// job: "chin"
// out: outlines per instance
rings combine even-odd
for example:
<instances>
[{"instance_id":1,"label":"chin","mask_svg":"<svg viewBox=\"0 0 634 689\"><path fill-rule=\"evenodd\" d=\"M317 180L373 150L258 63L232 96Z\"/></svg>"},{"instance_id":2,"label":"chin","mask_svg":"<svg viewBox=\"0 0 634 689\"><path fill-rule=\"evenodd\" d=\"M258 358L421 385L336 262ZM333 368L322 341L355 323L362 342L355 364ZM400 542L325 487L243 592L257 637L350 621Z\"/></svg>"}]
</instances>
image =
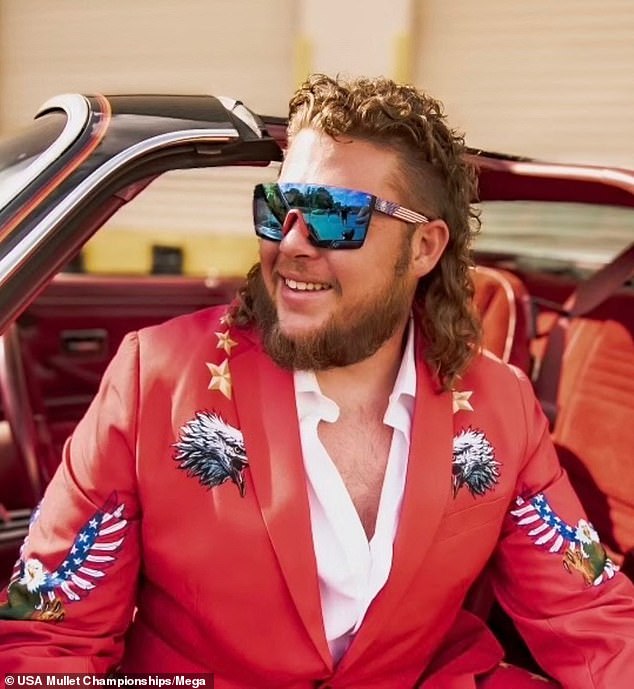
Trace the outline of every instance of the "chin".
<instances>
[{"instance_id":1,"label":"chin","mask_svg":"<svg viewBox=\"0 0 634 689\"><path fill-rule=\"evenodd\" d=\"M331 323L339 320L334 309L329 308L324 305L313 305L309 308L290 308L284 304L279 304L276 310L278 323L282 332L287 335L296 335L300 336L316 334L324 329Z\"/></svg>"},{"instance_id":2,"label":"chin","mask_svg":"<svg viewBox=\"0 0 634 689\"><path fill-rule=\"evenodd\" d=\"M308 322L308 319L287 318L279 320L279 331L282 335L291 340L299 340L310 339L321 331L323 327L323 322L317 323L313 321Z\"/></svg>"}]
</instances>

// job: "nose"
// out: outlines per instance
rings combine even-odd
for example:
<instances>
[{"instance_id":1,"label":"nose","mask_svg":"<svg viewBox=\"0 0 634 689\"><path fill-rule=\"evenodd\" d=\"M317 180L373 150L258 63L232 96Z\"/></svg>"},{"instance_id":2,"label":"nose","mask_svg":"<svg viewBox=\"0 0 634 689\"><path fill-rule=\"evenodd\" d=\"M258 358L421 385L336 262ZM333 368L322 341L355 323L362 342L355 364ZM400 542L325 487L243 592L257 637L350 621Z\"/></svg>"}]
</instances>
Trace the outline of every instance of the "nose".
<instances>
[{"instance_id":1,"label":"nose","mask_svg":"<svg viewBox=\"0 0 634 689\"><path fill-rule=\"evenodd\" d=\"M303 216L297 209L290 209L286 216L282 228L283 237L279 247L280 252L294 257L305 256L310 257L318 255L318 249L312 242L310 238L310 233Z\"/></svg>"}]
</instances>

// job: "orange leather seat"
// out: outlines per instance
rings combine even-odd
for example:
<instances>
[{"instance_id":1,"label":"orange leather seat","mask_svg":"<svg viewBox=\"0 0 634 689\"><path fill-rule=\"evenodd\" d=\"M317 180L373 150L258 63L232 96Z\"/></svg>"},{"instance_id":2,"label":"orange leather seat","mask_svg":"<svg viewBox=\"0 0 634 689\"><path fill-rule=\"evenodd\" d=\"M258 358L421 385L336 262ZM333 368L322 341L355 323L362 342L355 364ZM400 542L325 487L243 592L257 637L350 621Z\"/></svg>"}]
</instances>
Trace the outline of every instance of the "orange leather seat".
<instances>
[{"instance_id":1,"label":"orange leather seat","mask_svg":"<svg viewBox=\"0 0 634 689\"><path fill-rule=\"evenodd\" d=\"M530 341L533 335L530 297L526 288L520 279L511 272L482 266L477 266L472 273L475 287L474 304L482 320L483 332L483 346L504 361L517 366L527 374L530 367Z\"/></svg>"},{"instance_id":2,"label":"orange leather seat","mask_svg":"<svg viewBox=\"0 0 634 689\"><path fill-rule=\"evenodd\" d=\"M586 316L573 318L567 333L558 396L559 411L553 431L553 437L561 460L594 525L613 558L634 580L634 431L634 293L623 289Z\"/></svg>"}]
</instances>

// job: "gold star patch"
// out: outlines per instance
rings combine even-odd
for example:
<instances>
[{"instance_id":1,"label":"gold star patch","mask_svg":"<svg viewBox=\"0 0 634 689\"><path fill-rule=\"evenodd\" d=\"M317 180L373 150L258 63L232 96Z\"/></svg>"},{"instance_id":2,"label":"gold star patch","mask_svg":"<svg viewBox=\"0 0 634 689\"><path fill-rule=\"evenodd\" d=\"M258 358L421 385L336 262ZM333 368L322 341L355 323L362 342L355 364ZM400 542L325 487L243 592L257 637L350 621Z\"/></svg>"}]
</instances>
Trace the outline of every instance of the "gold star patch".
<instances>
[{"instance_id":1,"label":"gold star patch","mask_svg":"<svg viewBox=\"0 0 634 689\"><path fill-rule=\"evenodd\" d=\"M226 359L219 365L209 363L205 363L211 374L211 379L207 389L211 390L218 390L229 399L231 399L232 389L231 375L229 368L228 360Z\"/></svg>"},{"instance_id":2,"label":"gold star patch","mask_svg":"<svg viewBox=\"0 0 634 689\"><path fill-rule=\"evenodd\" d=\"M233 321L232 317L229 312L226 312L220 319L220 323L228 327L232 325Z\"/></svg>"},{"instance_id":3,"label":"gold star patch","mask_svg":"<svg viewBox=\"0 0 634 689\"><path fill-rule=\"evenodd\" d=\"M466 411L474 411L474 410L469 400L473 393L472 391L456 391L452 391L453 399L452 406L454 414L461 410Z\"/></svg>"},{"instance_id":4,"label":"gold star patch","mask_svg":"<svg viewBox=\"0 0 634 689\"><path fill-rule=\"evenodd\" d=\"M228 356L230 354L233 347L237 346L237 342L233 341L230 336L230 331L223 332L215 332L216 337L217 335L218 341L217 348L223 349Z\"/></svg>"}]
</instances>

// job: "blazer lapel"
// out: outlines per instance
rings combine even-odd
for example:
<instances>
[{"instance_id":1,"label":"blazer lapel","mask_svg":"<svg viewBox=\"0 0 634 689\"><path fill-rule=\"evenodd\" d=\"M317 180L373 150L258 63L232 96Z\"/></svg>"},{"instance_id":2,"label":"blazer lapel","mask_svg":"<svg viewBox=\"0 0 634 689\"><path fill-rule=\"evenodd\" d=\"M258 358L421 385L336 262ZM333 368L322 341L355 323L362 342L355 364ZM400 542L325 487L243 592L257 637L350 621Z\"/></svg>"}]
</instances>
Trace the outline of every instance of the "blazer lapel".
<instances>
[{"instance_id":1,"label":"blazer lapel","mask_svg":"<svg viewBox=\"0 0 634 689\"><path fill-rule=\"evenodd\" d=\"M440 392L423 359L423 344L418 337L417 346L417 386L406 482L400 518L394 545L391 573L384 587L373 601L356 636L338 668L341 672L356 662L380 632L385 618L391 615L408 589L418 570L422 567L425 556L434 538L451 491L451 479L453 424L452 397L450 392Z\"/></svg>"},{"instance_id":2,"label":"blazer lapel","mask_svg":"<svg viewBox=\"0 0 634 689\"><path fill-rule=\"evenodd\" d=\"M237 412L249 460L249 469L265 524L291 596L310 637L328 669L332 669L332 659L324 633L316 563L313 546L308 499L299 432L292 375L276 366L261 350L258 341L251 346L241 347L231 359L230 366Z\"/></svg>"}]
</instances>

